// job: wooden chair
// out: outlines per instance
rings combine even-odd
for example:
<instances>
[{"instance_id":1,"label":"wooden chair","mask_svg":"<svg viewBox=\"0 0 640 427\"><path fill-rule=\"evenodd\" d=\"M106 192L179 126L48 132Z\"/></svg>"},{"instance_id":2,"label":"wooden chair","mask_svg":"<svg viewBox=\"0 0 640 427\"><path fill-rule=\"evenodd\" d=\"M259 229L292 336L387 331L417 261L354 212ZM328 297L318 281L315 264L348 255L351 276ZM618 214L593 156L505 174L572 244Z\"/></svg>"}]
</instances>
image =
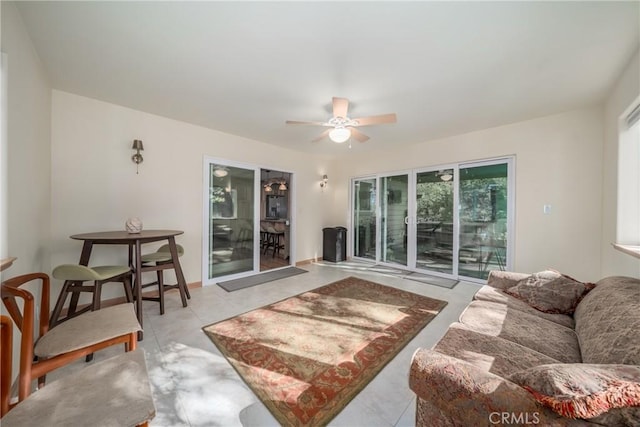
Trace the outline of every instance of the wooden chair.
<instances>
[{"instance_id":1,"label":"wooden chair","mask_svg":"<svg viewBox=\"0 0 640 427\"><path fill-rule=\"evenodd\" d=\"M183 289L177 284L169 285L164 283L163 276L164 270L174 268L169 245L165 244L159 248L156 252L142 255L141 258L142 270L145 271L155 270L157 274L157 280L153 282L140 285L142 289L152 286L158 286L158 297L152 296L142 296L142 300L149 300L159 302L160 310L160 315L164 314L164 291L172 289L178 289L184 302L184 297L191 299L188 288ZM177 244L176 249L179 257L184 254L184 248Z\"/></svg>"},{"instance_id":2,"label":"wooden chair","mask_svg":"<svg viewBox=\"0 0 640 427\"><path fill-rule=\"evenodd\" d=\"M10 389L12 363L12 323L8 316L1 315L0 320L0 354L2 373L0 389L1 417L0 423L3 427L44 425L49 426L109 425L126 426L148 426L149 421L155 417L155 410L148 377L143 349L128 352L91 365L52 382L43 388L16 403L10 403ZM20 359L22 365L26 355L21 352Z\"/></svg>"},{"instance_id":3,"label":"wooden chair","mask_svg":"<svg viewBox=\"0 0 640 427\"><path fill-rule=\"evenodd\" d=\"M44 386L46 373L68 364L77 359L113 345L124 344L125 351L135 350L137 343L137 332L141 329L132 304L122 304L91 312L73 318L50 329L48 317L50 294L50 277L43 273L30 273L6 280L1 284L1 298L9 314L21 332L20 349L19 400L23 400L30 394L32 381L37 377L39 386ZM34 338L35 314L35 299L32 293L20 287L32 282L40 283L40 319L38 327L38 336ZM18 299L22 300L22 310L18 303Z\"/></svg>"},{"instance_id":4,"label":"wooden chair","mask_svg":"<svg viewBox=\"0 0 640 427\"><path fill-rule=\"evenodd\" d=\"M62 288L50 320L51 327L88 311L92 311L99 310L101 305L101 291L103 283L114 282L119 282L123 284L127 302L133 302L131 286L131 268L127 266L101 266L91 267L73 264L65 264L56 267L52 272L52 276L57 279L65 281ZM78 310L79 295L83 292L93 293L92 304ZM60 318L64 305L69 294L71 294L71 298L66 317ZM84 285L82 282L93 281L93 285L89 286Z\"/></svg>"}]
</instances>

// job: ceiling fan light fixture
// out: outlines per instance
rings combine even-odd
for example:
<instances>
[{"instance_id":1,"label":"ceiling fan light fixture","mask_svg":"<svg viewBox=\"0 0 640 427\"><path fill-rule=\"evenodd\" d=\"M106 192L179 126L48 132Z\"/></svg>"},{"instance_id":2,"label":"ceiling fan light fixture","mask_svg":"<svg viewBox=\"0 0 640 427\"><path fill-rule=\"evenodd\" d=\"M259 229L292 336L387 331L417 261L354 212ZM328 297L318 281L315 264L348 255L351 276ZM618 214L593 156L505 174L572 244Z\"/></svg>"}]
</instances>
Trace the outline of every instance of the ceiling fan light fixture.
<instances>
[{"instance_id":1,"label":"ceiling fan light fixture","mask_svg":"<svg viewBox=\"0 0 640 427\"><path fill-rule=\"evenodd\" d=\"M446 182L451 180L453 177L454 176L449 173L445 173L440 176L441 180Z\"/></svg>"},{"instance_id":2,"label":"ceiling fan light fixture","mask_svg":"<svg viewBox=\"0 0 640 427\"><path fill-rule=\"evenodd\" d=\"M213 175L217 177L224 177L228 175L228 170L224 167L219 166L213 171Z\"/></svg>"},{"instance_id":3,"label":"ceiling fan light fixture","mask_svg":"<svg viewBox=\"0 0 640 427\"><path fill-rule=\"evenodd\" d=\"M337 127L330 131L329 136L332 141L336 143L342 143L346 141L350 138L352 132L348 129L343 127Z\"/></svg>"}]
</instances>

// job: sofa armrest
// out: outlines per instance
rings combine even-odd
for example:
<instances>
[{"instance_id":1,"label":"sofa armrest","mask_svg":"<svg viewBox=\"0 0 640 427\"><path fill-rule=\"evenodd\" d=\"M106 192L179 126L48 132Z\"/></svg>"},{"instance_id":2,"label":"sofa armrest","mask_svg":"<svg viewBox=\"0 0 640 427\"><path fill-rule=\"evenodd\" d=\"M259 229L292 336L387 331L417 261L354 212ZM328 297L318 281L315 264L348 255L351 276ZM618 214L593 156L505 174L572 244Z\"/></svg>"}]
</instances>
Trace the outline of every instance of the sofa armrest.
<instances>
[{"instance_id":1,"label":"sofa armrest","mask_svg":"<svg viewBox=\"0 0 640 427\"><path fill-rule=\"evenodd\" d=\"M427 349L419 349L413 356L410 371L409 385L419 398L440 410L444 414L460 423L470 425L480 425L489 424L492 413L510 412L528 414L530 418L536 416L542 419L543 408L537 405L531 394L519 386L499 376L483 370L465 361Z\"/></svg>"},{"instance_id":2,"label":"sofa armrest","mask_svg":"<svg viewBox=\"0 0 640 427\"><path fill-rule=\"evenodd\" d=\"M512 272L496 270L492 270L489 274L487 281L487 285L503 290L507 289L515 285L517 282L530 276L530 274L524 273Z\"/></svg>"}]
</instances>

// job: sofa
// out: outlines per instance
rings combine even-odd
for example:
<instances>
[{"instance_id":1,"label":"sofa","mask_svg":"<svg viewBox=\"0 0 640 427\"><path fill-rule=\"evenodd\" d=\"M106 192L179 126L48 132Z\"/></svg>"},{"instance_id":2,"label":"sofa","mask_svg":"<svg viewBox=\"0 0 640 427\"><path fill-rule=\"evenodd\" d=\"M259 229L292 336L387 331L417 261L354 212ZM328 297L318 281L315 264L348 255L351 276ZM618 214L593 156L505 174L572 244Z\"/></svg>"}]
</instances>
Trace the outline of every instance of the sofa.
<instances>
[{"instance_id":1,"label":"sofa","mask_svg":"<svg viewBox=\"0 0 640 427\"><path fill-rule=\"evenodd\" d=\"M412 358L409 376L409 386L417 396L416 426L448 426L534 425L549 426L640 426L640 326L640 279L626 277L607 277L594 284L584 284L584 290L569 313L540 310L533 301L512 294L535 275L511 272L491 271L487 283L475 295L473 300L432 349L419 348ZM608 381L607 386L624 384L624 393L598 394L599 400L562 401L564 395L547 397L528 382L546 382L548 377L542 374L551 371L557 380L558 370L563 371L561 384L570 398L572 391L600 377L592 369L625 371L623 381ZM553 274L574 280L554 271L539 274ZM604 408L610 401L616 402L613 408ZM572 410L584 414L577 418Z\"/></svg>"}]
</instances>

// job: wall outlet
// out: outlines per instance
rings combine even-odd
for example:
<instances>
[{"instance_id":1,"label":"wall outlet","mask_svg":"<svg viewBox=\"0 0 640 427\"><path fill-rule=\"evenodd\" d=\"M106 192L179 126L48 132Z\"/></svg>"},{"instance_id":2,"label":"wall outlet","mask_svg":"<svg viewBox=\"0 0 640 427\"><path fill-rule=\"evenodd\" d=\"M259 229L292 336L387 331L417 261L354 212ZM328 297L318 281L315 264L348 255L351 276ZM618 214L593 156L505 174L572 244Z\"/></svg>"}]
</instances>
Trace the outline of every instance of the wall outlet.
<instances>
[{"instance_id":1,"label":"wall outlet","mask_svg":"<svg viewBox=\"0 0 640 427\"><path fill-rule=\"evenodd\" d=\"M543 212L545 215L549 215L551 212L551 205L545 204L547 205L543 205Z\"/></svg>"}]
</instances>

